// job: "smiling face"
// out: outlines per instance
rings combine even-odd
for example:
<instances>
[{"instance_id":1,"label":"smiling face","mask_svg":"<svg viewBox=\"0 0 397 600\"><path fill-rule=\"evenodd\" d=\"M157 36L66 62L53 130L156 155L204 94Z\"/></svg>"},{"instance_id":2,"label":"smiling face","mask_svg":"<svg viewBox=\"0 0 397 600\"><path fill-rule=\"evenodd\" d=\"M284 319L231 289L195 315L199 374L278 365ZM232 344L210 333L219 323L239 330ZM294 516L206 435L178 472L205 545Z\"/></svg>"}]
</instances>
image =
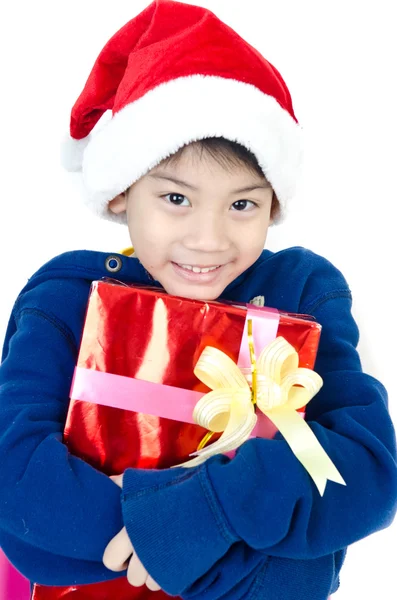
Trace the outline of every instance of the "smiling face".
<instances>
[{"instance_id":1,"label":"smiling face","mask_svg":"<svg viewBox=\"0 0 397 600\"><path fill-rule=\"evenodd\" d=\"M130 236L136 255L145 268L170 294L203 300L212 300L218 298L229 284L255 262L263 250L271 217L273 190L265 178L242 165L227 169L207 153L199 156L193 144L185 148L178 161L158 165L139 180L127 191L110 202L109 209L116 214L126 210Z\"/></svg>"}]
</instances>

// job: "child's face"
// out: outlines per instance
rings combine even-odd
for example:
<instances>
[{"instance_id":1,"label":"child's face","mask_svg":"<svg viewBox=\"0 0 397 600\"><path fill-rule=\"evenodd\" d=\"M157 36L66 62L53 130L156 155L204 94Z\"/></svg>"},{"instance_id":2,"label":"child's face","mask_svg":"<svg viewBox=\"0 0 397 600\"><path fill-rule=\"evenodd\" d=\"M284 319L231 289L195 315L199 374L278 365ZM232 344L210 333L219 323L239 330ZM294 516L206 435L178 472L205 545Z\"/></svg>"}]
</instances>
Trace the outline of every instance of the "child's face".
<instances>
[{"instance_id":1,"label":"child's face","mask_svg":"<svg viewBox=\"0 0 397 600\"><path fill-rule=\"evenodd\" d=\"M127 209L128 228L135 253L145 268L170 294L210 301L219 297L227 285L254 263L264 248L270 218L273 190L267 182L243 166L233 168L231 173L207 155L200 156L188 146L183 153L178 163L157 166L133 185L128 191L111 201L108 208L117 214ZM241 189L259 186L251 191L236 192ZM217 267L210 271L198 273L197 268L207 269Z\"/></svg>"}]
</instances>

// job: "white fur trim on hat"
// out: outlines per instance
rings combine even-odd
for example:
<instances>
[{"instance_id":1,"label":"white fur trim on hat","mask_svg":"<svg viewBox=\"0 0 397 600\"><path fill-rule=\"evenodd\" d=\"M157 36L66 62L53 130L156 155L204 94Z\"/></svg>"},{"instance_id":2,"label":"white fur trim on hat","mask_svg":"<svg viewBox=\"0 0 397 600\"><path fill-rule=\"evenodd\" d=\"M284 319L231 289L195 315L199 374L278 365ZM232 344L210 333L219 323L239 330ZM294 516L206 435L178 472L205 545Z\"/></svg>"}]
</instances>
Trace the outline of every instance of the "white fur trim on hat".
<instances>
[{"instance_id":1,"label":"white fur trim on hat","mask_svg":"<svg viewBox=\"0 0 397 600\"><path fill-rule=\"evenodd\" d=\"M82 166L84 152L90 140L90 135L80 140L73 139L70 135L66 135L61 144L61 165L68 171L73 172L80 171Z\"/></svg>"},{"instance_id":2,"label":"white fur trim on hat","mask_svg":"<svg viewBox=\"0 0 397 600\"><path fill-rule=\"evenodd\" d=\"M277 223L283 219L287 205L296 193L297 185L302 170L303 150L302 129L287 111L283 109L273 97L265 94L253 85L221 77L196 75L174 79L158 86L121 110L95 135L91 135L83 156L82 173L87 195L85 199L88 206L101 216L109 220L126 223L126 214L115 215L107 209L108 202L126 189L166 158L188 143L209 137L222 137L238 142L253 152L279 200L281 210Z\"/></svg>"}]
</instances>

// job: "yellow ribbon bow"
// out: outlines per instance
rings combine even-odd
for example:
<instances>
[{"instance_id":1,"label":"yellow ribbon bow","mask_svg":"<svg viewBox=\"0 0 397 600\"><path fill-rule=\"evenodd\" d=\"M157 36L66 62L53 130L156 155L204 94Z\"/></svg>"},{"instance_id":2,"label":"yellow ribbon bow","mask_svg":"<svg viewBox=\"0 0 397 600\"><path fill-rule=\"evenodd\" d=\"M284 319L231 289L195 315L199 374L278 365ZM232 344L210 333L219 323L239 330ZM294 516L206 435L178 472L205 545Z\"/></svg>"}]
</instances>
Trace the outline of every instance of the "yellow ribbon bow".
<instances>
[{"instance_id":1,"label":"yellow ribbon bow","mask_svg":"<svg viewBox=\"0 0 397 600\"><path fill-rule=\"evenodd\" d=\"M254 405L258 407L273 423L281 433L297 458L303 465L314 481L322 497L328 480L346 485L341 475L322 447L306 422L296 410L306 405L323 386L322 378L312 370L298 367L299 357L294 348L282 337L278 337L263 349L256 364L253 350L252 335L249 328L249 333L252 370L252 389L243 373L230 357L216 348L207 346L202 353L194 370L195 375L206 385L213 390L202 397L194 408L193 419L199 425L213 432L223 432L218 440L205 448L200 449L211 434L207 434L197 451L189 455L197 457L176 466L191 467L197 466L213 455L234 450L249 438L257 421Z\"/></svg>"}]
</instances>

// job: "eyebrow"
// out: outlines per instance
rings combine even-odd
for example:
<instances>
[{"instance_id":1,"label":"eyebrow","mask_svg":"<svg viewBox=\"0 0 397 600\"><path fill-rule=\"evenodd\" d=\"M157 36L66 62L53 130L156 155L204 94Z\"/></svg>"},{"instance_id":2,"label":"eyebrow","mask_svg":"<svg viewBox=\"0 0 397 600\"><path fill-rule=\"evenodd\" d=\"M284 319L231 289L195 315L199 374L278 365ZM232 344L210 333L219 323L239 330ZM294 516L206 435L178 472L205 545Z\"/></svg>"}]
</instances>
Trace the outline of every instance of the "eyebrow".
<instances>
[{"instance_id":1,"label":"eyebrow","mask_svg":"<svg viewBox=\"0 0 397 600\"><path fill-rule=\"evenodd\" d=\"M150 178L157 179L166 180L171 182L188 188L194 191L199 191L199 188L189 183L171 176L157 172L149 175ZM265 183L261 184L257 184L234 190L231 192L234 194L250 192L257 189L267 189L271 187L270 183L266 181Z\"/></svg>"}]
</instances>

